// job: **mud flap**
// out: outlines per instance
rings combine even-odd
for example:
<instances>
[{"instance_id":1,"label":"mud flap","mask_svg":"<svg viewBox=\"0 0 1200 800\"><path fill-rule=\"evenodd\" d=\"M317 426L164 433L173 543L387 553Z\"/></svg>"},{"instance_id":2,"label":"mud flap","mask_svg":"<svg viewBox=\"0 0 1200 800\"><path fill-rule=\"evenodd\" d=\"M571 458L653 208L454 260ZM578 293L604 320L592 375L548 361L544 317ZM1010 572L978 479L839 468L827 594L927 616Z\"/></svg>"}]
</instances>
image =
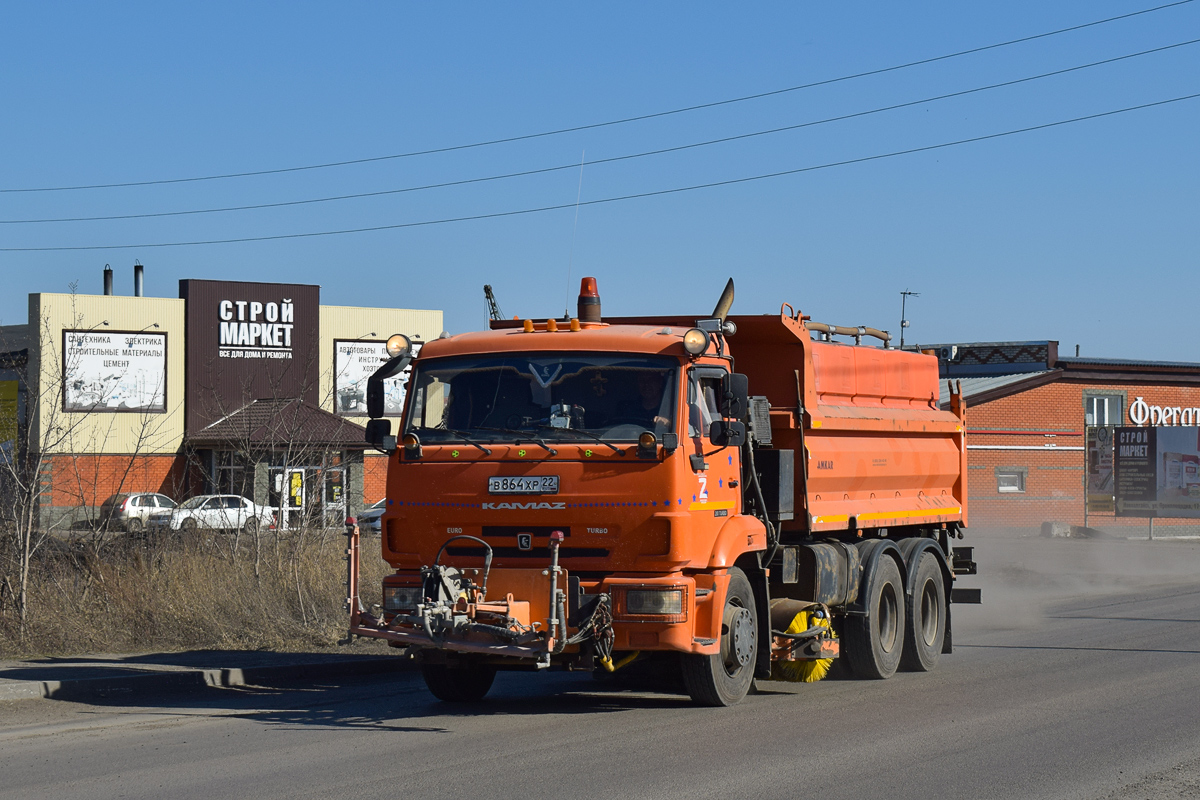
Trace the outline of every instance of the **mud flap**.
<instances>
[{"instance_id":1,"label":"mud flap","mask_svg":"<svg viewBox=\"0 0 1200 800\"><path fill-rule=\"evenodd\" d=\"M758 630L758 644L754 676L759 679L769 679L772 671L771 650L773 639L771 632L770 603L767 574L763 568L746 564L743 568L751 582L755 599Z\"/></svg>"}]
</instances>

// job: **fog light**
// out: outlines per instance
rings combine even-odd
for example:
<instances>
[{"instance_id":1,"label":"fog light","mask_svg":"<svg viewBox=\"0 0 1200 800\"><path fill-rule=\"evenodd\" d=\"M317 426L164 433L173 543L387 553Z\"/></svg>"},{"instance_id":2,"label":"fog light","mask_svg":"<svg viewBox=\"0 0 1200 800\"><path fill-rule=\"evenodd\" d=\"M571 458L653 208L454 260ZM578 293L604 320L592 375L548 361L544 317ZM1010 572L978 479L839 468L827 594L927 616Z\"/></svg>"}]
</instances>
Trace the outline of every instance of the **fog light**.
<instances>
[{"instance_id":1,"label":"fog light","mask_svg":"<svg viewBox=\"0 0 1200 800\"><path fill-rule=\"evenodd\" d=\"M402 334L395 334L388 338L385 346L389 357L394 358L401 355L409 354L411 351L411 342L408 337Z\"/></svg>"},{"instance_id":2,"label":"fog light","mask_svg":"<svg viewBox=\"0 0 1200 800\"><path fill-rule=\"evenodd\" d=\"M652 450L656 448L657 440L654 433L647 431L640 434L638 441L638 446L644 450Z\"/></svg>"},{"instance_id":3,"label":"fog light","mask_svg":"<svg viewBox=\"0 0 1200 800\"><path fill-rule=\"evenodd\" d=\"M668 590L627 590L625 600L625 611L632 615L651 615L674 616L683 614L683 602L684 592L680 589Z\"/></svg>"},{"instance_id":4,"label":"fog light","mask_svg":"<svg viewBox=\"0 0 1200 800\"><path fill-rule=\"evenodd\" d=\"M394 612L415 610L417 605L423 601L423 592L421 586L405 586L401 587L385 586L383 590L383 603L385 610Z\"/></svg>"},{"instance_id":5,"label":"fog light","mask_svg":"<svg viewBox=\"0 0 1200 800\"><path fill-rule=\"evenodd\" d=\"M708 333L698 328L692 328L685 333L683 337L683 344L685 351L694 356L698 356L704 353L707 349L710 341Z\"/></svg>"}]
</instances>

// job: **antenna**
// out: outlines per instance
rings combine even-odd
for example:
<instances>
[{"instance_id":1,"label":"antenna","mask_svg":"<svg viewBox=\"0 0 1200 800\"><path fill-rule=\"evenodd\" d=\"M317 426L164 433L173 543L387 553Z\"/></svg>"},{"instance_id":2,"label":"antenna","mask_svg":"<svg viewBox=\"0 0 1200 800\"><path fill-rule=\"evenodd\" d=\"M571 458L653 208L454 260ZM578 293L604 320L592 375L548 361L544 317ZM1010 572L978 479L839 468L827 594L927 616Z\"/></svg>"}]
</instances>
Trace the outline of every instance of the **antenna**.
<instances>
[{"instance_id":1,"label":"antenna","mask_svg":"<svg viewBox=\"0 0 1200 800\"><path fill-rule=\"evenodd\" d=\"M575 209L575 213L568 267L568 272L566 284L566 298L564 306L564 318L570 318L569 307L571 288L571 278L573 263L573 256L578 220L579 207L581 196L583 173L586 150L581 151L581 162Z\"/></svg>"},{"instance_id":2,"label":"antenna","mask_svg":"<svg viewBox=\"0 0 1200 800\"><path fill-rule=\"evenodd\" d=\"M906 328L909 327L909 322L906 317L906 301L908 296L920 297L920 293L907 290L901 291L902 299L902 306L900 340L900 349L904 348L904 333Z\"/></svg>"}]
</instances>

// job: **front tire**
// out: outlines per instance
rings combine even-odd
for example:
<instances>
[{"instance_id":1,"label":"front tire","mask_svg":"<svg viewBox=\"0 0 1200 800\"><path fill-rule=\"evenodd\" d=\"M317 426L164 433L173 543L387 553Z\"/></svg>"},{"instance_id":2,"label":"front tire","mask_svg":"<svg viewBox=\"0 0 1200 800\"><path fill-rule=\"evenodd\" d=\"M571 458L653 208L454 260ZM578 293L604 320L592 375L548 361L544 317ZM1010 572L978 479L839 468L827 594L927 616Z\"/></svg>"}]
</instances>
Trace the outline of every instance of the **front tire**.
<instances>
[{"instance_id":1,"label":"front tire","mask_svg":"<svg viewBox=\"0 0 1200 800\"><path fill-rule=\"evenodd\" d=\"M496 673L495 667L478 663L474 663L463 666L452 667L442 664L422 664L422 672L427 688L440 701L453 703L480 701L488 692L493 684Z\"/></svg>"},{"instance_id":2,"label":"front tire","mask_svg":"<svg viewBox=\"0 0 1200 800\"><path fill-rule=\"evenodd\" d=\"M730 570L730 580L724 608L719 654L710 655L686 654L682 656L682 672L685 685L692 700L699 705L718 707L732 706L741 701L747 694L753 680L758 643L757 617L753 591L749 581L741 569L735 567Z\"/></svg>"},{"instance_id":3,"label":"front tire","mask_svg":"<svg viewBox=\"0 0 1200 800\"><path fill-rule=\"evenodd\" d=\"M926 551L920 556L914 578L911 595L907 599L907 618L905 645L900 667L907 671L928 672L935 667L939 659L945 638L946 602L943 573L936 557L933 553Z\"/></svg>"},{"instance_id":4,"label":"front tire","mask_svg":"<svg viewBox=\"0 0 1200 800\"><path fill-rule=\"evenodd\" d=\"M903 650L905 634L905 612L904 589L900 572L895 560L883 554L876 563L869 583L871 590L864 604L866 615L847 618L845 622L845 655L854 674L859 677L870 679L885 679L892 676L898 668Z\"/></svg>"}]
</instances>

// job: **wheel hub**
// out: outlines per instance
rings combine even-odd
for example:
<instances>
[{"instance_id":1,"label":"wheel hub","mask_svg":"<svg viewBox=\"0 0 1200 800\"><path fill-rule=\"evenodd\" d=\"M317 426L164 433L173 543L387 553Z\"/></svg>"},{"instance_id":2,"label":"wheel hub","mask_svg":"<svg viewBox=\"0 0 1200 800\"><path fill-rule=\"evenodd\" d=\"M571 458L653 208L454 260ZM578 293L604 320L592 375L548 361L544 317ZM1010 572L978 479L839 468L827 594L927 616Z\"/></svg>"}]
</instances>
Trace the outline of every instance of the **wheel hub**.
<instances>
[{"instance_id":1,"label":"wheel hub","mask_svg":"<svg viewBox=\"0 0 1200 800\"><path fill-rule=\"evenodd\" d=\"M746 608L738 607L731 607L726 609L725 622L728 632L727 638L728 648L726 663L731 669L738 669L749 664L754 657L755 645L755 626L752 612Z\"/></svg>"}]
</instances>

